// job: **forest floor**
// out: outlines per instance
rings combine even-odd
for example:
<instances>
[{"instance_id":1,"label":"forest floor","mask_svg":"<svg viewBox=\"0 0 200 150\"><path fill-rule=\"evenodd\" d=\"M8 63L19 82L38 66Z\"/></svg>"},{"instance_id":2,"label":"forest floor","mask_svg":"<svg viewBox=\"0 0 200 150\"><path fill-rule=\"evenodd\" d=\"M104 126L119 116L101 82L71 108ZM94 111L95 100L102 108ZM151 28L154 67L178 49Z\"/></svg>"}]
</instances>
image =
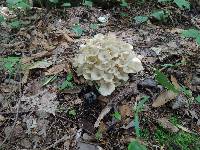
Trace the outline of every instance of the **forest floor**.
<instances>
[{"instance_id":1,"label":"forest floor","mask_svg":"<svg viewBox=\"0 0 200 150\"><path fill-rule=\"evenodd\" d=\"M142 5L131 5L129 9L116 7L111 9L105 10L98 8L74 7L63 10L55 9L50 11L42 8L34 8L24 13L17 17L23 22L21 28L15 29L10 27L17 25L2 23L0 29L0 65L0 149L4 150L13 149L62 149L98 150L102 149L111 150L122 150L127 149L129 143L136 138L136 134L135 130L136 122L134 122L136 115L134 109L141 99L146 98L147 100L142 111L138 113L139 119L140 136L139 141L150 149L161 150L199 150L200 144L200 101L198 95L200 95L200 50L195 40L181 37L181 32L186 29L193 28L200 28L200 15L197 10L193 9L189 11L181 11L175 7L164 6L171 10L170 18L164 23L151 19L145 23L141 24L136 23L133 18L140 15L149 15L153 10L161 8L157 5L147 2ZM77 76L74 69L71 64L72 58L78 53L80 45L87 39L91 38L98 33L106 34L110 32L115 32L116 36L133 45L135 51L141 59L143 65L145 70L137 74L130 74L129 82L116 89L111 96L104 97L99 94L95 88L88 85L86 81ZM177 95L172 94L157 82L155 78L155 69L160 69L176 87L181 89L181 92ZM97 125L95 129L94 125L96 121ZM103 18L103 21L98 18Z\"/></svg>"}]
</instances>

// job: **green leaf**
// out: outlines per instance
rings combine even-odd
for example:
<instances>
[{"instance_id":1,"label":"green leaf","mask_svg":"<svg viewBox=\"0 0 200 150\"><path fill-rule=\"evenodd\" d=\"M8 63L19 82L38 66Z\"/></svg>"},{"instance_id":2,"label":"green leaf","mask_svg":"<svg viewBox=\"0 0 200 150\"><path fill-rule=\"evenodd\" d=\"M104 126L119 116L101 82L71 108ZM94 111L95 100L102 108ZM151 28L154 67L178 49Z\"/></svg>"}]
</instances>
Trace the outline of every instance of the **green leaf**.
<instances>
[{"instance_id":1,"label":"green leaf","mask_svg":"<svg viewBox=\"0 0 200 150\"><path fill-rule=\"evenodd\" d=\"M24 10L26 9L30 9L31 8L30 5L24 2L20 2L16 4L15 3L15 7L20 8Z\"/></svg>"},{"instance_id":2,"label":"green leaf","mask_svg":"<svg viewBox=\"0 0 200 150\"><path fill-rule=\"evenodd\" d=\"M169 12L167 11L161 10L157 10L159 11L156 11L151 14L150 15L150 16L155 18L156 20L160 21L164 21L165 22L169 16Z\"/></svg>"},{"instance_id":3,"label":"green leaf","mask_svg":"<svg viewBox=\"0 0 200 150\"><path fill-rule=\"evenodd\" d=\"M196 100L199 104L200 102L200 96L199 94L196 98Z\"/></svg>"},{"instance_id":4,"label":"green leaf","mask_svg":"<svg viewBox=\"0 0 200 150\"><path fill-rule=\"evenodd\" d=\"M140 100L136 107L136 112L140 112L143 108L145 103L149 100L149 96L143 96Z\"/></svg>"},{"instance_id":5,"label":"green leaf","mask_svg":"<svg viewBox=\"0 0 200 150\"><path fill-rule=\"evenodd\" d=\"M122 0L120 4L121 7L128 7L128 3L124 0Z\"/></svg>"},{"instance_id":6,"label":"green leaf","mask_svg":"<svg viewBox=\"0 0 200 150\"><path fill-rule=\"evenodd\" d=\"M183 87L182 85L181 90L185 96L192 97L192 91L191 90L184 86Z\"/></svg>"},{"instance_id":7,"label":"green leaf","mask_svg":"<svg viewBox=\"0 0 200 150\"><path fill-rule=\"evenodd\" d=\"M85 0L83 4L84 5L90 7L92 7L93 3L92 1Z\"/></svg>"},{"instance_id":8,"label":"green leaf","mask_svg":"<svg viewBox=\"0 0 200 150\"><path fill-rule=\"evenodd\" d=\"M64 3L60 6L65 7L71 7L71 3Z\"/></svg>"},{"instance_id":9,"label":"green leaf","mask_svg":"<svg viewBox=\"0 0 200 150\"><path fill-rule=\"evenodd\" d=\"M67 75L67 81L71 81L73 79L73 75L70 71Z\"/></svg>"},{"instance_id":10,"label":"green leaf","mask_svg":"<svg viewBox=\"0 0 200 150\"><path fill-rule=\"evenodd\" d=\"M3 64L3 67L8 71L11 73L15 72L15 66L18 62L19 64L20 58L21 57L9 57L5 58L0 58L0 62L4 63Z\"/></svg>"},{"instance_id":11,"label":"green leaf","mask_svg":"<svg viewBox=\"0 0 200 150\"><path fill-rule=\"evenodd\" d=\"M9 25L12 27L10 28L16 29L21 27L22 23L20 20L15 20L17 21L12 21Z\"/></svg>"},{"instance_id":12,"label":"green leaf","mask_svg":"<svg viewBox=\"0 0 200 150\"><path fill-rule=\"evenodd\" d=\"M200 44L200 35L194 40L196 41L199 46Z\"/></svg>"},{"instance_id":13,"label":"green leaf","mask_svg":"<svg viewBox=\"0 0 200 150\"><path fill-rule=\"evenodd\" d=\"M68 114L74 116L76 116L76 110L74 109L70 109L72 110L69 110Z\"/></svg>"},{"instance_id":14,"label":"green leaf","mask_svg":"<svg viewBox=\"0 0 200 150\"><path fill-rule=\"evenodd\" d=\"M174 91L172 92L178 93L179 92L175 87L170 81L165 74L161 72L158 70L156 70L155 73L155 78L157 82L169 90Z\"/></svg>"},{"instance_id":15,"label":"green leaf","mask_svg":"<svg viewBox=\"0 0 200 150\"><path fill-rule=\"evenodd\" d=\"M69 80L65 80L60 87L59 90L64 90L65 88L70 89L68 88L73 88L74 87L73 83L68 81Z\"/></svg>"},{"instance_id":16,"label":"green leaf","mask_svg":"<svg viewBox=\"0 0 200 150\"><path fill-rule=\"evenodd\" d=\"M79 26L81 25L75 25L72 29L72 30L76 35L80 37L82 35L84 30Z\"/></svg>"},{"instance_id":17,"label":"green leaf","mask_svg":"<svg viewBox=\"0 0 200 150\"><path fill-rule=\"evenodd\" d=\"M0 15L0 23L4 22L5 20L4 16Z\"/></svg>"},{"instance_id":18,"label":"green leaf","mask_svg":"<svg viewBox=\"0 0 200 150\"><path fill-rule=\"evenodd\" d=\"M148 21L148 17L146 16L136 16L135 18L134 16L134 21L135 19L136 23L140 24Z\"/></svg>"},{"instance_id":19,"label":"green leaf","mask_svg":"<svg viewBox=\"0 0 200 150\"><path fill-rule=\"evenodd\" d=\"M188 38L196 38L200 36L200 34L199 30L193 29L187 29L189 30L184 30L181 34L181 36Z\"/></svg>"},{"instance_id":20,"label":"green leaf","mask_svg":"<svg viewBox=\"0 0 200 150\"><path fill-rule=\"evenodd\" d=\"M190 2L186 0L174 0L174 4L175 2L177 6L182 9L190 9Z\"/></svg>"},{"instance_id":21,"label":"green leaf","mask_svg":"<svg viewBox=\"0 0 200 150\"><path fill-rule=\"evenodd\" d=\"M140 137L140 132L139 121L139 117L137 112L135 112L134 119L134 127L136 132L136 136L139 137Z\"/></svg>"},{"instance_id":22,"label":"green leaf","mask_svg":"<svg viewBox=\"0 0 200 150\"><path fill-rule=\"evenodd\" d=\"M9 5L14 5L20 2L23 2L23 0L6 0L6 3Z\"/></svg>"},{"instance_id":23,"label":"green leaf","mask_svg":"<svg viewBox=\"0 0 200 150\"><path fill-rule=\"evenodd\" d=\"M56 4L60 1L58 0L48 0L51 2L55 4Z\"/></svg>"},{"instance_id":24,"label":"green leaf","mask_svg":"<svg viewBox=\"0 0 200 150\"><path fill-rule=\"evenodd\" d=\"M114 112L114 114L113 115L116 120L120 121L121 119L121 114L118 112Z\"/></svg>"},{"instance_id":25,"label":"green leaf","mask_svg":"<svg viewBox=\"0 0 200 150\"><path fill-rule=\"evenodd\" d=\"M146 146L139 143L137 140L133 140L128 146L128 150L147 150Z\"/></svg>"}]
</instances>

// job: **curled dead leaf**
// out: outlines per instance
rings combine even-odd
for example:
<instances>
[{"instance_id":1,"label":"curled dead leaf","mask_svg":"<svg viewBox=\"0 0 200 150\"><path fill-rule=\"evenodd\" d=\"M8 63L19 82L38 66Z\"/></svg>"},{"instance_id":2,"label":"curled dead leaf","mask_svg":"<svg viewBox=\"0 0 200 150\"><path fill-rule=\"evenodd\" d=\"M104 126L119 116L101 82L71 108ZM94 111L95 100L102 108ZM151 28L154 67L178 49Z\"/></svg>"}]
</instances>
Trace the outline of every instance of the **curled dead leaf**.
<instances>
[{"instance_id":1,"label":"curled dead leaf","mask_svg":"<svg viewBox=\"0 0 200 150\"><path fill-rule=\"evenodd\" d=\"M155 107L159 107L176 98L177 94L178 93L174 93L173 91L167 90L169 91L165 91L160 94L153 103L152 106Z\"/></svg>"}]
</instances>

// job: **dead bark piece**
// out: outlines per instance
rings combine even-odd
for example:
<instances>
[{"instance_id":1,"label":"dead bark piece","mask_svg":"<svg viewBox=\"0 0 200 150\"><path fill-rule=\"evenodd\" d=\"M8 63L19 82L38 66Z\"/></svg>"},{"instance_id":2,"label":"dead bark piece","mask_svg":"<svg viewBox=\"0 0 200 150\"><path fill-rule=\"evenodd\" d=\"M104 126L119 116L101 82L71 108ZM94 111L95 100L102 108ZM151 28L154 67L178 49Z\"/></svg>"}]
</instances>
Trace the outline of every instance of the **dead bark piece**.
<instances>
[{"instance_id":1,"label":"dead bark piece","mask_svg":"<svg viewBox=\"0 0 200 150\"><path fill-rule=\"evenodd\" d=\"M169 131L175 133L176 133L180 130L170 122L169 122L167 118L159 118L158 121L158 123L160 123L162 127L163 127Z\"/></svg>"},{"instance_id":2,"label":"dead bark piece","mask_svg":"<svg viewBox=\"0 0 200 150\"><path fill-rule=\"evenodd\" d=\"M110 101L106 106L101 112L94 125L95 128L99 127L99 125L101 121L104 117L105 116L108 114L113 106L116 105L123 100L128 98L137 93L138 92L137 89L137 83L131 83L133 84L129 84L131 85L125 88L117 94L113 96L111 95Z\"/></svg>"},{"instance_id":3,"label":"dead bark piece","mask_svg":"<svg viewBox=\"0 0 200 150\"><path fill-rule=\"evenodd\" d=\"M178 93L174 93L173 91L165 91L163 92L158 96L154 102L153 101L152 107L159 107L176 98L177 94Z\"/></svg>"}]
</instances>

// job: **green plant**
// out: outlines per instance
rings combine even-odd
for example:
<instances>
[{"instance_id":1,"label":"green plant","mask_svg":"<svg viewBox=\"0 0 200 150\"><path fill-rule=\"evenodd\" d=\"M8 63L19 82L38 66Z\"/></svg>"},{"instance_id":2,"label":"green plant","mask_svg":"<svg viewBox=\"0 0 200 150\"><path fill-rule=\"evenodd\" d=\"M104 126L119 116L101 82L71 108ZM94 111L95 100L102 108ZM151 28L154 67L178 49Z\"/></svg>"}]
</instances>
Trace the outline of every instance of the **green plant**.
<instances>
[{"instance_id":1,"label":"green plant","mask_svg":"<svg viewBox=\"0 0 200 150\"><path fill-rule=\"evenodd\" d=\"M150 14L150 17L152 17L161 22L167 22L167 20L169 17L169 11L167 10L156 10L158 11L154 11L154 12Z\"/></svg>"},{"instance_id":2,"label":"green plant","mask_svg":"<svg viewBox=\"0 0 200 150\"><path fill-rule=\"evenodd\" d=\"M114 111L113 117L118 121L122 120L121 119L121 115L117 110L115 113Z\"/></svg>"},{"instance_id":3,"label":"green plant","mask_svg":"<svg viewBox=\"0 0 200 150\"><path fill-rule=\"evenodd\" d=\"M88 7L92 7L93 6L93 2L89 0L83 0L83 5Z\"/></svg>"},{"instance_id":4,"label":"green plant","mask_svg":"<svg viewBox=\"0 0 200 150\"><path fill-rule=\"evenodd\" d=\"M5 20L4 16L0 15L0 24L5 21Z\"/></svg>"},{"instance_id":5,"label":"green plant","mask_svg":"<svg viewBox=\"0 0 200 150\"><path fill-rule=\"evenodd\" d=\"M169 80L165 74L156 69L155 72L155 78L157 82L169 90L173 91L173 92L177 93L180 91L177 89L176 88Z\"/></svg>"},{"instance_id":6,"label":"green plant","mask_svg":"<svg viewBox=\"0 0 200 150\"><path fill-rule=\"evenodd\" d=\"M167 18L168 19L170 14L169 11L165 10L159 10L155 11L150 14L146 16L138 16L134 17L135 22L139 24L147 22L150 18L151 20L151 18L156 20L160 22L167 22Z\"/></svg>"},{"instance_id":7,"label":"green plant","mask_svg":"<svg viewBox=\"0 0 200 150\"><path fill-rule=\"evenodd\" d=\"M72 27L72 31L78 36L80 37L83 33L84 31L79 24L77 24Z\"/></svg>"},{"instance_id":8,"label":"green plant","mask_svg":"<svg viewBox=\"0 0 200 150\"><path fill-rule=\"evenodd\" d=\"M73 88L74 86L73 81L72 83L73 77L72 73L68 73L65 81L60 85L59 90L64 90L65 88L70 89L68 88Z\"/></svg>"},{"instance_id":9,"label":"green plant","mask_svg":"<svg viewBox=\"0 0 200 150\"><path fill-rule=\"evenodd\" d=\"M187 29L189 30L184 30L181 34L182 37L191 38L195 39L195 40L199 46L200 44L200 31L195 29Z\"/></svg>"},{"instance_id":10,"label":"green plant","mask_svg":"<svg viewBox=\"0 0 200 150\"><path fill-rule=\"evenodd\" d=\"M128 150L147 150L147 148L136 140L133 140L128 146Z\"/></svg>"},{"instance_id":11,"label":"green plant","mask_svg":"<svg viewBox=\"0 0 200 150\"><path fill-rule=\"evenodd\" d=\"M28 0L6 0L8 7L12 9L21 9L25 10L26 9L30 9L30 4L29 6Z\"/></svg>"},{"instance_id":12,"label":"green plant","mask_svg":"<svg viewBox=\"0 0 200 150\"><path fill-rule=\"evenodd\" d=\"M187 133L183 131L179 131L178 133L171 133L167 131L163 128L160 126L159 126L156 131L154 135L154 138L162 145L164 145L167 149L172 150L173 150L172 145L176 144L182 150L189 150L193 149L194 150L198 150L199 144L200 144L199 142L200 138L197 136L193 134Z\"/></svg>"},{"instance_id":13,"label":"green plant","mask_svg":"<svg viewBox=\"0 0 200 150\"><path fill-rule=\"evenodd\" d=\"M198 103L200 103L200 95L199 95L195 98Z\"/></svg>"},{"instance_id":14,"label":"green plant","mask_svg":"<svg viewBox=\"0 0 200 150\"><path fill-rule=\"evenodd\" d=\"M158 0L158 2L162 3L166 3L171 2L175 3L179 8L184 9L190 9L190 2L186 0Z\"/></svg>"},{"instance_id":15,"label":"green plant","mask_svg":"<svg viewBox=\"0 0 200 150\"><path fill-rule=\"evenodd\" d=\"M17 66L20 62L20 57L7 57L3 58L0 58L0 63L3 68L0 68L0 69L4 69L10 73L8 74L14 74L15 73L17 69L16 68Z\"/></svg>"},{"instance_id":16,"label":"green plant","mask_svg":"<svg viewBox=\"0 0 200 150\"><path fill-rule=\"evenodd\" d=\"M140 137L140 133L139 122L139 114L138 116L139 112L143 111L142 110L144 105L144 103L148 101L149 97L147 96L143 96L140 100L138 104L136 103L135 107L134 108L134 125L136 133L136 136L139 137Z\"/></svg>"},{"instance_id":17,"label":"green plant","mask_svg":"<svg viewBox=\"0 0 200 150\"><path fill-rule=\"evenodd\" d=\"M134 108L134 126L136 133L137 139L132 141L133 142L129 143L128 148L128 150L147 150L146 146L141 144L139 141L139 137L142 135L140 135L139 120L139 112L141 112L143 108L145 102L147 102L149 98L148 96L143 96L140 100L138 104L136 103L135 107Z\"/></svg>"}]
</instances>

